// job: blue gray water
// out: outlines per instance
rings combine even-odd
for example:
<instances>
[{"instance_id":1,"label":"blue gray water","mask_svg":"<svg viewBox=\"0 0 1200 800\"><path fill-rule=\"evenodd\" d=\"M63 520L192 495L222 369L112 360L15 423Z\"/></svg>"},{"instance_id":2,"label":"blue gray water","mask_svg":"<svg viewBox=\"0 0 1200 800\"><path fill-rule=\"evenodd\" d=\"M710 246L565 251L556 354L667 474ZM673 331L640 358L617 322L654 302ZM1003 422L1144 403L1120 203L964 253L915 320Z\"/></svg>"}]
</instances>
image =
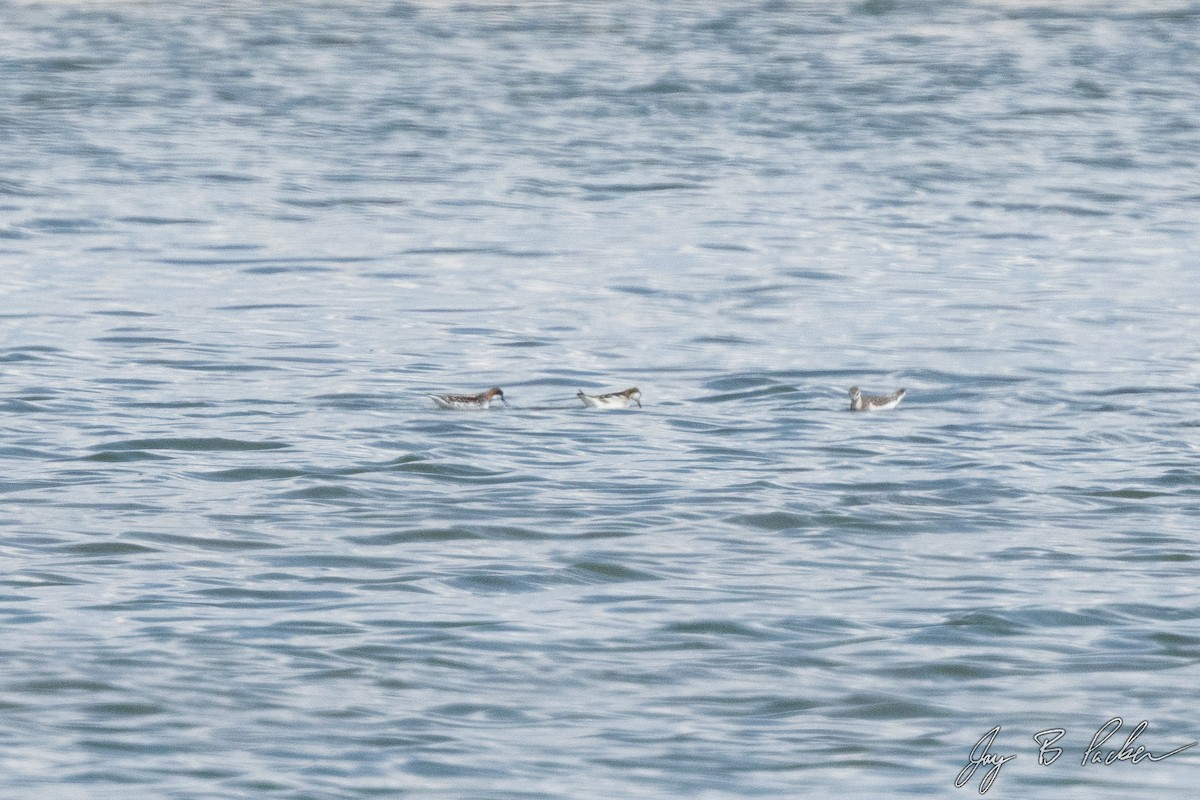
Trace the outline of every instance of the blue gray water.
<instances>
[{"instance_id":1,"label":"blue gray water","mask_svg":"<svg viewBox=\"0 0 1200 800\"><path fill-rule=\"evenodd\" d=\"M1102 756L1147 722L1138 744L1159 756L1198 739L1200 516L1200 7L1191 2L539 3L0 2L0 796L7 798L737 798L977 796L986 767L955 788L975 744L999 725L990 753L1007 757L989 797L1193 797L1200 746L1159 761L1081 764L1093 735L1112 717L1124 721ZM438 411L425 393L480 391L502 385L512 407L482 414ZM588 412L573 394L641 387L643 410ZM891 413L849 414L849 386L875 393L906 386L909 397ZM1033 734L1057 727L1062 758L1041 766Z\"/></svg>"}]
</instances>

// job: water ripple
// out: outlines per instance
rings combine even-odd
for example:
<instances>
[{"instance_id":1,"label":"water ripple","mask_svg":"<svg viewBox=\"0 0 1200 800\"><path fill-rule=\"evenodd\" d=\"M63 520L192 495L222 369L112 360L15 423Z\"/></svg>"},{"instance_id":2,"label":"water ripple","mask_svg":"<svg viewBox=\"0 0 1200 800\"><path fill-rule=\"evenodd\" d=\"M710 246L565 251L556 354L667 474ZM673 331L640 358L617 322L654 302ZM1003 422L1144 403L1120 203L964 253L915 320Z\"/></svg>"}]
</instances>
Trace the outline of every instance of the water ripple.
<instances>
[{"instance_id":1,"label":"water ripple","mask_svg":"<svg viewBox=\"0 0 1200 800\"><path fill-rule=\"evenodd\" d=\"M1143 739L1155 751L1195 740L1197 450L1194 270L1198 14L1186 9L868 2L820 6L765 0L748 4L245 4L213 14L196 4L8 4L5 9L0 198L0 401L5 643L0 644L5 796L138 796L504 798L943 797L981 734L999 724L1010 762L992 792L1078 798L1191 797L1187 755L1126 771L1040 765L1021 743L1047 725L1066 727L1073 748L1113 714L1151 721ZM503 386L512 406L477 415L437 411L424 394ZM582 408L573 393L641 386L644 407L611 414ZM851 414L846 391L910 391L893 413Z\"/></svg>"}]
</instances>

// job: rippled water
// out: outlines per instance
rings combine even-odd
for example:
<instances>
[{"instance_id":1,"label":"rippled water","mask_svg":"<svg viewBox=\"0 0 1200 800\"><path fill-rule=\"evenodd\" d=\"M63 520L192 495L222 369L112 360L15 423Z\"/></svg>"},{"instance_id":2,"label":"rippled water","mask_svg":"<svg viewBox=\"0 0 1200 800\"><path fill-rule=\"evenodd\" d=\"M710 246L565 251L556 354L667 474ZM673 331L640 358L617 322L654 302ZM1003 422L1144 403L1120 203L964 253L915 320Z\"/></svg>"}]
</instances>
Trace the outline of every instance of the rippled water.
<instances>
[{"instance_id":1,"label":"rippled water","mask_svg":"<svg viewBox=\"0 0 1200 800\"><path fill-rule=\"evenodd\" d=\"M7 797L600 798L977 796L985 767L954 789L977 741L1000 725L991 753L1018 756L1001 768L990 797L1191 797L1200 746L1153 763L1081 764L1093 735L1114 716L1124 721L1101 754L1118 749L1143 719L1140 744L1159 755L1200 739L1193 706L1200 674L1197 223L1200 213L1200 6L1186 3L865 3L250 3L0 2L0 612L0 793ZM426 393L475 391L503 385L512 407L482 414L438 411ZM588 412L573 394L635 385L644 391L642 411ZM909 392L894 412L849 414L846 389ZM1062 727L1062 759L1041 766L1034 733Z\"/></svg>"}]
</instances>

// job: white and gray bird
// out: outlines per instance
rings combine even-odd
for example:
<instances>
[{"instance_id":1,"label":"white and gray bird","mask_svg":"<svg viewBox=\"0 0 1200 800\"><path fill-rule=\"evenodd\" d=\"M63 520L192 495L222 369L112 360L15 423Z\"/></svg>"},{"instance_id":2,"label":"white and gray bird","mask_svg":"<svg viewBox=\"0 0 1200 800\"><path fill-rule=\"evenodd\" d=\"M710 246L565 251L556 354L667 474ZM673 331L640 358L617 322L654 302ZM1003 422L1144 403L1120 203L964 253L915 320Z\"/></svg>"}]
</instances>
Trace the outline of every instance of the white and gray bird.
<instances>
[{"instance_id":1,"label":"white and gray bird","mask_svg":"<svg viewBox=\"0 0 1200 800\"><path fill-rule=\"evenodd\" d=\"M891 409L897 406L906 394L906 389L901 388L887 395L865 396L861 392L858 386L849 389L851 411L874 411Z\"/></svg>"}]
</instances>

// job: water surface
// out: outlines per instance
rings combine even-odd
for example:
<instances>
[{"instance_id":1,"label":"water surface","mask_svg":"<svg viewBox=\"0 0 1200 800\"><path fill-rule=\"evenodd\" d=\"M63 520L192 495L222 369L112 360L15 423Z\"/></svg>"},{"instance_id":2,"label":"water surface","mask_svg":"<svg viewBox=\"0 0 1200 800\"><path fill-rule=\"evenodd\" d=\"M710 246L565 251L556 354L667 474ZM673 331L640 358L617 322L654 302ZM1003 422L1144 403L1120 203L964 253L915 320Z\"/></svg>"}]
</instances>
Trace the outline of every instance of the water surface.
<instances>
[{"instance_id":1,"label":"water surface","mask_svg":"<svg viewBox=\"0 0 1200 800\"><path fill-rule=\"evenodd\" d=\"M1158 755L1200 739L1193 708L1200 656L1197 592L1197 212L1200 201L1200 9L1193 4L871 3L850 4L426 3L0 3L0 554L1 793L17 797L507 798L948 797L976 742L995 726L1003 766L990 797L1191 797L1198 747L1156 763L1080 764L1093 734L1114 717ZM476 415L436 410L425 393L475 391L502 385L513 407ZM644 409L600 414L578 406L574 392L642 388ZM849 414L849 386L909 393L893 413ZM1062 759L1041 767L1033 733L1062 727ZM977 795L983 769L958 793Z\"/></svg>"}]
</instances>

